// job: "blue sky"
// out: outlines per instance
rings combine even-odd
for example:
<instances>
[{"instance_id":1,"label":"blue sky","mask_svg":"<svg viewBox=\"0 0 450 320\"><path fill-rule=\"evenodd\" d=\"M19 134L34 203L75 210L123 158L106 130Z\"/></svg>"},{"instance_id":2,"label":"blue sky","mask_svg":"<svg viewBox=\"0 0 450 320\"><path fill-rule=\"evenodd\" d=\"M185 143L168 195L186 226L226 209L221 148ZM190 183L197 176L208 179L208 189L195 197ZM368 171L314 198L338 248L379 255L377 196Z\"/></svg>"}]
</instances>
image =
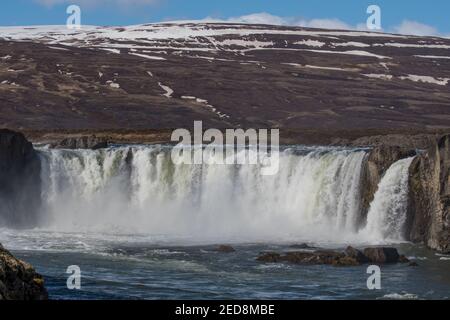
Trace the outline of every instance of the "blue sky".
<instances>
[{"instance_id":1,"label":"blue sky","mask_svg":"<svg viewBox=\"0 0 450 320\"><path fill-rule=\"evenodd\" d=\"M237 18L245 15L266 13L255 17L263 18L268 22L277 21L281 23L316 26L324 23L333 27L333 22L340 26L346 26L353 28L367 20L366 9L369 4L378 4L382 10L382 25L384 30L403 33L418 29L417 33L429 33L445 35L450 35L450 1L446 0L425 1L421 0L378 0L374 1L358 0L347 0L343 1L333 0L9 0L1 2L0 19L1 26L48 24L65 24L67 16L65 10L68 4L79 4L82 9L82 24L97 25L125 25L172 20L202 19L206 17L221 19Z\"/></svg>"}]
</instances>

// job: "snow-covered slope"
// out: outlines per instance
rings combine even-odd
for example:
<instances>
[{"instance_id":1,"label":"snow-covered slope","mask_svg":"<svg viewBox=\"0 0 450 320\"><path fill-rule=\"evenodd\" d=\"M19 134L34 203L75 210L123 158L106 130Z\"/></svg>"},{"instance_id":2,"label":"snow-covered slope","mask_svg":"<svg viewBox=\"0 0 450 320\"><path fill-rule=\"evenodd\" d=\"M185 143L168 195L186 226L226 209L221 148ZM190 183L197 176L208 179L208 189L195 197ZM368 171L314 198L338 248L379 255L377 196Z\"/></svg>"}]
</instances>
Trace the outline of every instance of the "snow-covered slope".
<instances>
[{"instance_id":1,"label":"snow-covered slope","mask_svg":"<svg viewBox=\"0 0 450 320\"><path fill-rule=\"evenodd\" d=\"M193 120L206 120L217 126L285 126L299 128L389 128L404 127L437 128L450 127L450 40L436 37L419 37L357 31L312 29L263 25L179 22L121 27L83 26L81 30L70 30L62 26L0 27L0 94L8 113L0 116L0 125L32 127L49 126L154 128L185 125ZM64 120L59 122L54 117L60 113ZM63 104L60 110L54 107Z\"/></svg>"},{"instance_id":2,"label":"snow-covered slope","mask_svg":"<svg viewBox=\"0 0 450 320\"><path fill-rule=\"evenodd\" d=\"M294 50L300 50L306 48L317 48L326 49L337 48L348 49L377 47L420 48L450 49L450 44L442 38L431 38L426 41L416 42L417 37L356 31L340 31L300 28L292 28L262 25L207 23L167 23L165 24L153 24L122 27L106 27L84 26L79 30L69 29L65 26L6 27L0 27L0 37L7 40L26 41L37 41L49 44L57 44L82 47L123 49L172 50L188 49L192 51L240 51L259 49L279 49L288 48ZM350 38L358 38L360 41L339 41L341 37ZM373 41L374 38L383 39L385 43L377 43ZM360 49L353 51L364 53Z\"/></svg>"}]
</instances>

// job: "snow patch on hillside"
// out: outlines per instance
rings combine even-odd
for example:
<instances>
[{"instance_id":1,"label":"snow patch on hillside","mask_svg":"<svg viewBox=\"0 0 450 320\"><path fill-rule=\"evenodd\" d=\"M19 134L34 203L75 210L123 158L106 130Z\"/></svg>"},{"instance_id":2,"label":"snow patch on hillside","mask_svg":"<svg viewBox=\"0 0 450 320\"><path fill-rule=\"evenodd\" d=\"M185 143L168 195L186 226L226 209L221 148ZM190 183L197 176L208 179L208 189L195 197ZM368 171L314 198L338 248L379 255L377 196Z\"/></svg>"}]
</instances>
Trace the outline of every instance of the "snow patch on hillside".
<instances>
[{"instance_id":1,"label":"snow patch on hillside","mask_svg":"<svg viewBox=\"0 0 450 320\"><path fill-rule=\"evenodd\" d=\"M369 46L371 45L360 42L347 42L343 43L332 43L333 46L338 47L359 47L363 48L364 47L371 47Z\"/></svg>"},{"instance_id":2,"label":"snow patch on hillside","mask_svg":"<svg viewBox=\"0 0 450 320\"><path fill-rule=\"evenodd\" d=\"M155 60L166 60L165 58L157 56L151 56L143 54L134 53L130 53L128 54L132 55L148 59Z\"/></svg>"},{"instance_id":3,"label":"snow patch on hillside","mask_svg":"<svg viewBox=\"0 0 450 320\"><path fill-rule=\"evenodd\" d=\"M427 55L413 55L416 57L430 59L450 59L450 56L443 56Z\"/></svg>"},{"instance_id":4,"label":"snow patch on hillside","mask_svg":"<svg viewBox=\"0 0 450 320\"><path fill-rule=\"evenodd\" d=\"M363 76L365 76L369 78L379 79L386 80L392 80L393 78L393 76L388 74L363 74Z\"/></svg>"},{"instance_id":5,"label":"snow patch on hillside","mask_svg":"<svg viewBox=\"0 0 450 320\"><path fill-rule=\"evenodd\" d=\"M308 51L317 53L336 54L353 55L358 56L371 57L379 59L393 59L390 57L375 54L365 51L357 50L341 51L321 50L304 49L304 51Z\"/></svg>"},{"instance_id":6,"label":"snow patch on hillside","mask_svg":"<svg viewBox=\"0 0 450 320\"><path fill-rule=\"evenodd\" d=\"M404 76L398 77L403 80L408 80L416 82L420 82L433 84L440 85L444 86L448 84L450 80L450 78L436 78L429 76L411 75L407 75L409 76Z\"/></svg>"},{"instance_id":7,"label":"snow patch on hillside","mask_svg":"<svg viewBox=\"0 0 450 320\"><path fill-rule=\"evenodd\" d=\"M168 98L172 98L172 94L174 93L174 90L170 88L171 87L165 85L160 82L158 82L158 85L166 92L162 95Z\"/></svg>"},{"instance_id":8,"label":"snow patch on hillside","mask_svg":"<svg viewBox=\"0 0 450 320\"><path fill-rule=\"evenodd\" d=\"M313 47L322 47L327 44L326 43L321 41L308 39L309 40L305 40L294 42L295 45L303 45Z\"/></svg>"}]
</instances>

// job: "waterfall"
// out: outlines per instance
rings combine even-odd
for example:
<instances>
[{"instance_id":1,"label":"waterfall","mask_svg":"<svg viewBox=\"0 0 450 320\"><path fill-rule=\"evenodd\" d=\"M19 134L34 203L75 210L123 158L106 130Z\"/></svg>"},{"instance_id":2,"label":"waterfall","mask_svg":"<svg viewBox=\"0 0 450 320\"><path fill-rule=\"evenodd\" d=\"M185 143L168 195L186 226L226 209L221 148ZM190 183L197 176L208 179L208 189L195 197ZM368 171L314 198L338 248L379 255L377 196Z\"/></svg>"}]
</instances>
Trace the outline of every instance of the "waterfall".
<instances>
[{"instance_id":1,"label":"waterfall","mask_svg":"<svg viewBox=\"0 0 450 320\"><path fill-rule=\"evenodd\" d=\"M295 238L301 237L307 240L317 240L344 241L346 236L356 233L360 210L360 177L366 152L361 150L348 150L340 148L313 148L297 147L280 151L280 165L278 174L271 176L263 176L258 165L175 165L170 158L170 147L160 146L133 146L129 147L117 147L101 150L68 150L40 149L43 189L42 195L44 204L41 223L44 227L60 231L91 232L139 233L172 237L191 237L197 239L241 239L258 241Z\"/></svg>"},{"instance_id":2,"label":"waterfall","mask_svg":"<svg viewBox=\"0 0 450 320\"><path fill-rule=\"evenodd\" d=\"M403 228L406 221L406 216L408 196L408 175L410 165L414 157L403 159L396 162L389 168L383 177L374 196L374 200L371 203L367 218L367 224L362 233L369 239L373 241L378 241L382 240L391 241L399 241L404 240L404 232Z\"/></svg>"},{"instance_id":3,"label":"waterfall","mask_svg":"<svg viewBox=\"0 0 450 320\"><path fill-rule=\"evenodd\" d=\"M211 241L223 239L229 241L304 241L344 243L353 242L383 241L389 239L399 240L406 214L408 169L411 159L405 159L397 162L387 171L380 184L367 217L367 224L361 221L361 177L367 152L359 149L291 147L279 152L279 173L270 177L262 175L259 165L176 165L171 160L171 146L123 146L100 150L72 150L40 149L43 204L40 226L46 229L65 232L90 232L120 234L139 234L177 239L192 239L200 241Z\"/></svg>"}]
</instances>

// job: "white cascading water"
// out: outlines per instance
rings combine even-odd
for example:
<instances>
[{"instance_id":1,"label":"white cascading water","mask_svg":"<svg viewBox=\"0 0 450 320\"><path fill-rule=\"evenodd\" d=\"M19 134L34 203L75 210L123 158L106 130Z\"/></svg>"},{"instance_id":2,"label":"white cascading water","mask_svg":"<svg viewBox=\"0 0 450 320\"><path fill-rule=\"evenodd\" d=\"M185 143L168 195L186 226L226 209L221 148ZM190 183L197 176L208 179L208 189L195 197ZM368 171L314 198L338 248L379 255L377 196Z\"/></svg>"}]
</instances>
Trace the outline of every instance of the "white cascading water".
<instances>
[{"instance_id":1,"label":"white cascading water","mask_svg":"<svg viewBox=\"0 0 450 320\"><path fill-rule=\"evenodd\" d=\"M325 242L343 242L352 241L361 234L358 223L361 212L360 199L362 169L366 151L323 148L307 149L290 149L280 152L280 166L278 174L271 176L262 176L258 165L174 165L170 157L170 148L158 146L133 146L112 148L98 151L84 150L61 150L41 149L44 209L41 228L66 232L95 232L119 234L139 234L206 241L224 240L233 241L279 241L299 240ZM372 211L384 209L378 206L372 209L368 219L373 215ZM373 222L369 221L368 227L372 228Z\"/></svg>"},{"instance_id":2,"label":"white cascading water","mask_svg":"<svg viewBox=\"0 0 450 320\"><path fill-rule=\"evenodd\" d=\"M395 242L404 240L403 230L406 220L408 193L408 174L410 165L414 157L398 160L386 172L381 181L375 194L368 213L366 226L361 232L365 237L373 242L383 240Z\"/></svg>"}]
</instances>

